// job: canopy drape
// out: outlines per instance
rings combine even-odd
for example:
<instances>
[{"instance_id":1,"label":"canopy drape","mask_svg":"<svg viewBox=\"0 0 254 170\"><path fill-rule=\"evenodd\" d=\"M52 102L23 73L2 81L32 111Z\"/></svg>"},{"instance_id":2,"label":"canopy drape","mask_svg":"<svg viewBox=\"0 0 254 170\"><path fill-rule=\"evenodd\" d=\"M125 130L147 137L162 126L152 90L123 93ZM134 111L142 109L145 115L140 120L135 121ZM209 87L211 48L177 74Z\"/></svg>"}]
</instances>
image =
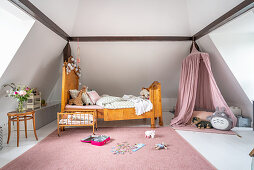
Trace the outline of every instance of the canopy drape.
<instances>
[{"instance_id":1,"label":"canopy drape","mask_svg":"<svg viewBox=\"0 0 254 170\"><path fill-rule=\"evenodd\" d=\"M176 106L175 117L171 122L171 126L178 125L183 126L189 123L193 113L194 109L210 111L215 111L216 107L222 108L223 106L226 110L226 112L233 121L233 126L237 125L236 124L237 120L225 101L217 85L212 72L210 63L209 54L197 51L193 45L193 49L190 55L185 58L182 63L181 74L178 93L178 97Z\"/></svg>"}]
</instances>

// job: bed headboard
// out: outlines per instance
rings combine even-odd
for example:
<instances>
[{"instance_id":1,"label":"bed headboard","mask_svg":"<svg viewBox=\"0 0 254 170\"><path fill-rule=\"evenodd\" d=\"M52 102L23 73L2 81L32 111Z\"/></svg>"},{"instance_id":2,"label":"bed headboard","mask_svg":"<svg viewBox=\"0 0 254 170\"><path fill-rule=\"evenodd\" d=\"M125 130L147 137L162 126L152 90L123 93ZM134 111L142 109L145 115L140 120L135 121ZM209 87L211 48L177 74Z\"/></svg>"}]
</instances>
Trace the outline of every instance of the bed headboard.
<instances>
[{"instance_id":1,"label":"bed headboard","mask_svg":"<svg viewBox=\"0 0 254 170\"><path fill-rule=\"evenodd\" d=\"M158 81L155 81L150 85L149 89L150 97L150 101L151 101L153 105L153 109L154 111L155 117L159 117L162 113L161 95L161 85Z\"/></svg>"},{"instance_id":2,"label":"bed headboard","mask_svg":"<svg viewBox=\"0 0 254 170\"><path fill-rule=\"evenodd\" d=\"M64 63L64 65L62 69L62 88L61 105L61 112L63 112L65 107L67 103L70 98L69 90L74 89L78 89L79 85L79 78L77 74L76 74L74 70L72 70L68 75L66 72L66 67L67 63Z\"/></svg>"}]
</instances>

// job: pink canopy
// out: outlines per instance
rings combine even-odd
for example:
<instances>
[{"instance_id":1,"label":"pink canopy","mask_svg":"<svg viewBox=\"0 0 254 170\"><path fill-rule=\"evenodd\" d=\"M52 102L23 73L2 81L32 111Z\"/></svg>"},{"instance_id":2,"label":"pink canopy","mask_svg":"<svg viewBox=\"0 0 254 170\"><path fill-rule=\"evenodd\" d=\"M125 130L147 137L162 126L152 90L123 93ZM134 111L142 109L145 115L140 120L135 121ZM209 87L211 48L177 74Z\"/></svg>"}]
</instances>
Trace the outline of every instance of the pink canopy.
<instances>
[{"instance_id":1,"label":"pink canopy","mask_svg":"<svg viewBox=\"0 0 254 170\"><path fill-rule=\"evenodd\" d=\"M223 106L226 110L226 113L230 116L233 122L233 126L237 125L236 124L237 120L225 101L216 83L212 72L209 58L209 54L200 52L195 49L193 44L193 49L190 55L187 56L182 63L180 82L179 86L177 103L176 105L175 118L171 122L171 126L178 125L187 125L190 121L194 109L200 109L208 111L215 111L216 107L222 108Z\"/></svg>"}]
</instances>

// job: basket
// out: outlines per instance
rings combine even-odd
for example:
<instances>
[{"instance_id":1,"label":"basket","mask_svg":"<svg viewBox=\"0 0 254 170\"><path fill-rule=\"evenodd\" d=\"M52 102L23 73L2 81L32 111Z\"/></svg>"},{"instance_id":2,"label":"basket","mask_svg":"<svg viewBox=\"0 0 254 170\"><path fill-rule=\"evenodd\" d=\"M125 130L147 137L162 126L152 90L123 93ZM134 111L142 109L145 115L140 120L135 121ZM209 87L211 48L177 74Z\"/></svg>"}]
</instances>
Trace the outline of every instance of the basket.
<instances>
[{"instance_id":1,"label":"basket","mask_svg":"<svg viewBox=\"0 0 254 170\"><path fill-rule=\"evenodd\" d=\"M241 116L237 116L237 125L235 126L240 127L251 127L251 119L249 118L243 117Z\"/></svg>"},{"instance_id":2,"label":"basket","mask_svg":"<svg viewBox=\"0 0 254 170\"><path fill-rule=\"evenodd\" d=\"M3 131L1 126L0 128L0 150L2 150L3 146Z\"/></svg>"}]
</instances>

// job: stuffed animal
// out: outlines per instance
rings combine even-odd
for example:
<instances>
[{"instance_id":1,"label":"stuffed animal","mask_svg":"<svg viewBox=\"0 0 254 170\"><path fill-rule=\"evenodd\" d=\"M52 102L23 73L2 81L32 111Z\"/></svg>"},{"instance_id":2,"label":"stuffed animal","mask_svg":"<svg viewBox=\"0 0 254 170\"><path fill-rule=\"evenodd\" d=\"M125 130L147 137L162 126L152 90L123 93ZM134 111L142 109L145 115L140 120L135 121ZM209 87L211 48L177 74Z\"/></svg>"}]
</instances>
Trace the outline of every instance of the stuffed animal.
<instances>
[{"instance_id":1,"label":"stuffed animal","mask_svg":"<svg viewBox=\"0 0 254 170\"><path fill-rule=\"evenodd\" d=\"M160 144L155 144L155 149L159 150L162 149L167 149L167 147L168 145L163 142Z\"/></svg>"},{"instance_id":2,"label":"stuffed animal","mask_svg":"<svg viewBox=\"0 0 254 170\"><path fill-rule=\"evenodd\" d=\"M193 117L192 119L192 123L196 125L196 127L201 129L202 128L212 128L212 124L208 121L202 120L201 119L197 117Z\"/></svg>"},{"instance_id":3,"label":"stuffed animal","mask_svg":"<svg viewBox=\"0 0 254 170\"><path fill-rule=\"evenodd\" d=\"M141 92L140 93L141 97L144 99L149 99L149 89L147 88L142 88Z\"/></svg>"},{"instance_id":4,"label":"stuffed animal","mask_svg":"<svg viewBox=\"0 0 254 170\"><path fill-rule=\"evenodd\" d=\"M145 133L145 137L148 138L154 138L155 136L155 130L150 130L152 131L146 131Z\"/></svg>"},{"instance_id":5,"label":"stuffed animal","mask_svg":"<svg viewBox=\"0 0 254 170\"><path fill-rule=\"evenodd\" d=\"M207 120L209 120L214 128L220 130L228 130L232 129L233 125L232 119L226 114L226 109L224 108L223 107L221 112L219 109L219 107L216 107L216 110L211 116L207 117Z\"/></svg>"},{"instance_id":6,"label":"stuffed animal","mask_svg":"<svg viewBox=\"0 0 254 170\"><path fill-rule=\"evenodd\" d=\"M83 106L82 98L82 94L86 92L86 87L84 86L80 91L78 95L75 99L70 99L69 101L69 105L74 105Z\"/></svg>"}]
</instances>

